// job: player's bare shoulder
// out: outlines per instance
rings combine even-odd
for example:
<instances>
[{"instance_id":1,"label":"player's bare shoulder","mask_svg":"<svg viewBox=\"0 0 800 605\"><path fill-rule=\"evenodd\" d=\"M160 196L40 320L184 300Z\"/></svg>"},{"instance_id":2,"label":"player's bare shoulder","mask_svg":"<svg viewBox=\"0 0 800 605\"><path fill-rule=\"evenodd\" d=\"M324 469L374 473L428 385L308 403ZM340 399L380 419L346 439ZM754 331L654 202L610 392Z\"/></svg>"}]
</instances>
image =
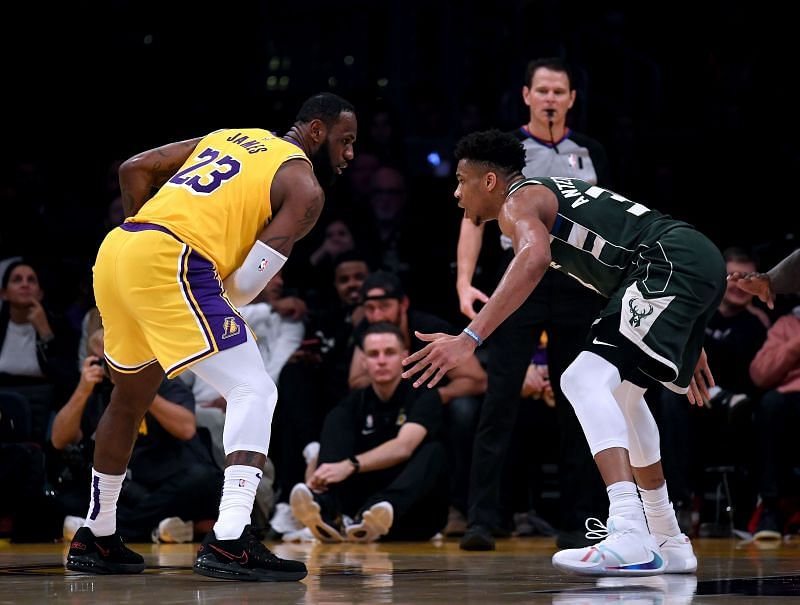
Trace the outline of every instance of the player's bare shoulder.
<instances>
[{"instance_id":1,"label":"player's bare shoulder","mask_svg":"<svg viewBox=\"0 0 800 605\"><path fill-rule=\"evenodd\" d=\"M312 206L317 205L321 206L324 202L324 192L315 175L311 164L303 159L298 158L288 160L280 166L273 179L270 192L273 214L281 208L287 200L292 200L292 203L298 203Z\"/></svg>"},{"instance_id":2,"label":"player's bare shoulder","mask_svg":"<svg viewBox=\"0 0 800 605\"><path fill-rule=\"evenodd\" d=\"M512 224L518 221L536 218L550 228L554 222L558 212L558 201L554 193L547 187L537 182L533 179L528 179L524 185L512 189L505 202L501 211L501 216Z\"/></svg>"}]
</instances>

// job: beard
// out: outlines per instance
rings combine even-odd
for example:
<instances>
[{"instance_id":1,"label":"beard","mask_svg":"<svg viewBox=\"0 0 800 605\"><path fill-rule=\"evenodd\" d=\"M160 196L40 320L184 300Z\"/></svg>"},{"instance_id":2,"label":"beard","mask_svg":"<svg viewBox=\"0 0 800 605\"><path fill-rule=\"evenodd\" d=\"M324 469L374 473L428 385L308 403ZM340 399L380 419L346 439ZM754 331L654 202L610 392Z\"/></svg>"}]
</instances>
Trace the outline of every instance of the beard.
<instances>
[{"instance_id":1,"label":"beard","mask_svg":"<svg viewBox=\"0 0 800 605\"><path fill-rule=\"evenodd\" d=\"M327 138L320 146L318 150L310 157L316 178L322 187L327 187L331 186L335 182L337 174L331 164L330 152Z\"/></svg>"}]
</instances>

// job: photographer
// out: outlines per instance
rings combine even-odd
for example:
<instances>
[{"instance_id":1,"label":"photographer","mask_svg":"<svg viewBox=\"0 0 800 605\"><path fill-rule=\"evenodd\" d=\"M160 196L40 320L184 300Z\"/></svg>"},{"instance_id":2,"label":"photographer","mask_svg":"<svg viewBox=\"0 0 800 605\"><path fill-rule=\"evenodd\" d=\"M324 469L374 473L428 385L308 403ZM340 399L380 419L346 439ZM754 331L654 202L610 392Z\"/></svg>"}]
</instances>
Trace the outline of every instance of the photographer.
<instances>
[{"instance_id":1,"label":"photographer","mask_svg":"<svg viewBox=\"0 0 800 605\"><path fill-rule=\"evenodd\" d=\"M193 395L179 380L165 380L141 423L118 506L118 530L125 539L139 541L153 538L161 541L178 542L191 541L194 533L192 521L215 519L223 473L213 464L210 453L197 440ZM89 481L95 434L102 415L110 400L112 386L103 357L103 330L99 329L89 337L89 354L82 364L80 381L72 395L55 417L51 436L52 446L64 454L64 467L57 485L59 496L67 515L84 517L85 513L85 491Z\"/></svg>"}]
</instances>

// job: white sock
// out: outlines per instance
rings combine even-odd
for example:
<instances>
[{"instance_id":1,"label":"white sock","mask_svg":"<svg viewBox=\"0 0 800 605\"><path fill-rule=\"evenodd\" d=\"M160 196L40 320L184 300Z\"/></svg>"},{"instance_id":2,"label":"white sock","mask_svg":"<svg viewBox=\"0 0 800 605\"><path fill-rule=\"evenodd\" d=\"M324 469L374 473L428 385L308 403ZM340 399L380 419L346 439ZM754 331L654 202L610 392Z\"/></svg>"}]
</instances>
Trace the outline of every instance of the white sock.
<instances>
[{"instance_id":1,"label":"white sock","mask_svg":"<svg viewBox=\"0 0 800 605\"><path fill-rule=\"evenodd\" d=\"M223 490L219 510L219 517L213 528L217 539L222 540L236 539L240 537L244 529L251 521L251 514L257 488L263 474L262 470L255 467L243 465L233 465L225 468Z\"/></svg>"},{"instance_id":2,"label":"white sock","mask_svg":"<svg viewBox=\"0 0 800 605\"><path fill-rule=\"evenodd\" d=\"M89 528L96 537L113 535L116 530L116 505L126 475L111 475L99 473L93 467L90 490L90 503L84 526Z\"/></svg>"},{"instance_id":3,"label":"white sock","mask_svg":"<svg viewBox=\"0 0 800 605\"><path fill-rule=\"evenodd\" d=\"M643 507L638 495L636 483L628 481L622 481L613 484L607 487L607 491L610 501L609 516L620 516L632 521L640 523L642 527L646 530L646 522Z\"/></svg>"},{"instance_id":4,"label":"white sock","mask_svg":"<svg viewBox=\"0 0 800 605\"><path fill-rule=\"evenodd\" d=\"M646 517L651 533L667 536L676 536L682 533L677 521L673 506L669 499L666 484L665 482L661 487L651 490L645 490L640 488L640 492Z\"/></svg>"}]
</instances>

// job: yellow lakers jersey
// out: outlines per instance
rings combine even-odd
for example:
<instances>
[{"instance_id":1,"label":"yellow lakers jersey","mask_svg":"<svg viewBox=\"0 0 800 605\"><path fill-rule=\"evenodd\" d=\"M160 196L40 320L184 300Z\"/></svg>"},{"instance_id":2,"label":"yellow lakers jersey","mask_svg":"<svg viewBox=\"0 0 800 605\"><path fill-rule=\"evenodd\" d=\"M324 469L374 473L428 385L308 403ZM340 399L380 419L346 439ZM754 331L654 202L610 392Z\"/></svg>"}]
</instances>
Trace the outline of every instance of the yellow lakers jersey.
<instances>
[{"instance_id":1,"label":"yellow lakers jersey","mask_svg":"<svg viewBox=\"0 0 800 605\"><path fill-rule=\"evenodd\" d=\"M297 158L310 161L301 149L263 129L229 129L215 132L202 139L191 156L180 169L128 222L153 223L167 228L183 241L216 265L221 280L241 265L256 239L271 218L270 187L275 174L284 162Z\"/></svg>"}]
</instances>

